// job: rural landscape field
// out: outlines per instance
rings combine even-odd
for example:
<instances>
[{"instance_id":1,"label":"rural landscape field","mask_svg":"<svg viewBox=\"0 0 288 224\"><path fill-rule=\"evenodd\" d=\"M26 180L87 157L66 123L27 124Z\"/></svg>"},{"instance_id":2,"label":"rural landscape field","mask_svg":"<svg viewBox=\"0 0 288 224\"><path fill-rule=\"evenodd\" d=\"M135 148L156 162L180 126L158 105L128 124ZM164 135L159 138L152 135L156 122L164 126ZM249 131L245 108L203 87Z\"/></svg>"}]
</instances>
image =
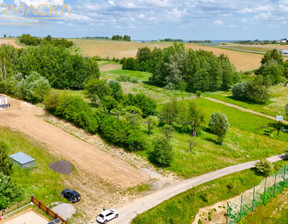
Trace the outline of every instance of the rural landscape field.
<instances>
[{"instance_id":1,"label":"rural landscape field","mask_svg":"<svg viewBox=\"0 0 288 224\"><path fill-rule=\"evenodd\" d=\"M4 0L0 7L8 8L0 15L2 29L0 36L0 224L94 224L98 223L113 224L167 224L235 224L283 224L287 223L288 162L288 41L285 37L287 2L211 1L180 2L174 0L144 1L88 1L82 2L61 0L37 2L22 0L9 4Z\"/></svg>"}]
</instances>

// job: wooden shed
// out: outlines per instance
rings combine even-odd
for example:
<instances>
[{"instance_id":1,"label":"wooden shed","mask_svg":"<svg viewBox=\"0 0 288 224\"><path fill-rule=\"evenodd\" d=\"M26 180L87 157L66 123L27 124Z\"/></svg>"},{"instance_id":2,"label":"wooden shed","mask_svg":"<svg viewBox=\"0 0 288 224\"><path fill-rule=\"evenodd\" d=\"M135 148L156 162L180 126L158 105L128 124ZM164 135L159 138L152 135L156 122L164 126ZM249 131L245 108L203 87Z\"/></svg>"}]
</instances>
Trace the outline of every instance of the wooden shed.
<instances>
[{"instance_id":1,"label":"wooden shed","mask_svg":"<svg viewBox=\"0 0 288 224\"><path fill-rule=\"evenodd\" d=\"M35 165L35 159L34 159L22 152L18 152L18 153L13 154L9 156L12 159L13 163L21 167L22 168L27 168Z\"/></svg>"}]
</instances>

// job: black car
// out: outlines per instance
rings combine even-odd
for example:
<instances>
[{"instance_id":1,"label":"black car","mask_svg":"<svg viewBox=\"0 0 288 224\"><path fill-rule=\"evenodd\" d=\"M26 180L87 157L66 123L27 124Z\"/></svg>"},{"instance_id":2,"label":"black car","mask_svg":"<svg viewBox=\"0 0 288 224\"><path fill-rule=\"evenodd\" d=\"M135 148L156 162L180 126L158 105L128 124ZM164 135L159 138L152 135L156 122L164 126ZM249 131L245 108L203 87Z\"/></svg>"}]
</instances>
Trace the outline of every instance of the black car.
<instances>
[{"instance_id":1,"label":"black car","mask_svg":"<svg viewBox=\"0 0 288 224\"><path fill-rule=\"evenodd\" d=\"M55 220L48 223L49 224L62 224L62 221L58 218L56 219Z\"/></svg>"},{"instance_id":2,"label":"black car","mask_svg":"<svg viewBox=\"0 0 288 224\"><path fill-rule=\"evenodd\" d=\"M67 199L71 202L74 203L79 201L80 199L80 194L74 190L68 189L66 189L61 192L61 196L66 198Z\"/></svg>"}]
</instances>

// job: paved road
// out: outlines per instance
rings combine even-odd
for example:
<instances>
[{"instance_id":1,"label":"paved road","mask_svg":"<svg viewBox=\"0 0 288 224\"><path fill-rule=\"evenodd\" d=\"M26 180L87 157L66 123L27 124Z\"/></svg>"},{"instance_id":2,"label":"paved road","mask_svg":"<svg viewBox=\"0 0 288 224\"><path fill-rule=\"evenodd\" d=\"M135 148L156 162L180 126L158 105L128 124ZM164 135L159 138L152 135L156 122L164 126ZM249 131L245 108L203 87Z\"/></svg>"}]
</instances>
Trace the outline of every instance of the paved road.
<instances>
[{"instance_id":1,"label":"paved road","mask_svg":"<svg viewBox=\"0 0 288 224\"><path fill-rule=\"evenodd\" d=\"M152 194L136 200L129 204L119 209L119 214L120 214L119 218L108 223L110 224L126 224L130 223L133 218L138 214L140 214L154 207L164 201L172 197L188 190L194 187L199 185L213 180L226 175L237 172L254 167L257 161L248 162L228 167L212 172L196 177L186 180L178 184L170 186L162 190L156 192ZM284 159L284 154L280 155L274 156L267 158L269 161L274 162Z\"/></svg>"}]
</instances>

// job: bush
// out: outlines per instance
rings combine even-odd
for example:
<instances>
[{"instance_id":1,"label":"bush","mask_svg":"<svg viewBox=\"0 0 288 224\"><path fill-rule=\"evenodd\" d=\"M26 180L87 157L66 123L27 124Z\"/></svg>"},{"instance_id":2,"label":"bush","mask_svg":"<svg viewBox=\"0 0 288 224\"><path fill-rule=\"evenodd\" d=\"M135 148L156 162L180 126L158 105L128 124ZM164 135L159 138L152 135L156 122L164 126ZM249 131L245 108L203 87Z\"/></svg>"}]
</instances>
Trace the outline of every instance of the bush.
<instances>
[{"instance_id":1,"label":"bush","mask_svg":"<svg viewBox=\"0 0 288 224\"><path fill-rule=\"evenodd\" d=\"M171 145L167 139L162 137L160 138L156 138L158 139L154 140L153 145L154 148L151 154L150 160L157 165L162 166L170 166L171 163L173 159L173 149Z\"/></svg>"},{"instance_id":2,"label":"bush","mask_svg":"<svg viewBox=\"0 0 288 224\"><path fill-rule=\"evenodd\" d=\"M121 84L116 80L110 80L109 82L108 80L108 84L107 82L108 86L112 89L112 94L117 101L121 100L122 98L123 100L123 90Z\"/></svg>"},{"instance_id":3,"label":"bush","mask_svg":"<svg viewBox=\"0 0 288 224\"><path fill-rule=\"evenodd\" d=\"M123 104L126 106L134 106L142 110L144 118L150 115L154 115L156 112L156 103L152 98L148 97L143 94L139 94L133 95L134 94L129 94L125 96Z\"/></svg>"},{"instance_id":4,"label":"bush","mask_svg":"<svg viewBox=\"0 0 288 224\"><path fill-rule=\"evenodd\" d=\"M130 78L127 74L121 74L118 78L117 76L117 80L120 82L127 82L131 79Z\"/></svg>"},{"instance_id":5,"label":"bush","mask_svg":"<svg viewBox=\"0 0 288 224\"><path fill-rule=\"evenodd\" d=\"M92 133L96 133L98 129L98 123L96 115L96 113L93 113L91 108L83 99L78 96L62 95L59 99L58 105L55 111L55 115L61 116L61 117L79 127L89 131Z\"/></svg>"},{"instance_id":6,"label":"bush","mask_svg":"<svg viewBox=\"0 0 288 224\"><path fill-rule=\"evenodd\" d=\"M223 114L219 112L214 112L210 117L209 123L209 127L213 133L217 135L220 145L222 145L224 137L230 126L229 122L225 114Z\"/></svg>"},{"instance_id":7,"label":"bush","mask_svg":"<svg viewBox=\"0 0 288 224\"><path fill-rule=\"evenodd\" d=\"M0 173L3 173L5 175L10 175L12 172L12 163L8 155L8 146L4 142L0 141ZM0 188L1 190L1 186Z\"/></svg>"},{"instance_id":8,"label":"bush","mask_svg":"<svg viewBox=\"0 0 288 224\"><path fill-rule=\"evenodd\" d=\"M201 97L201 93L202 94L200 90L196 91L196 93L197 97Z\"/></svg>"},{"instance_id":9,"label":"bush","mask_svg":"<svg viewBox=\"0 0 288 224\"><path fill-rule=\"evenodd\" d=\"M261 159L260 161L255 164L256 172L266 177L271 175L273 172L273 164L267 160L265 159Z\"/></svg>"},{"instance_id":10,"label":"bush","mask_svg":"<svg viewBox=\"0 0 288 224\"><path fill-rule=\"evenodd\" d=\"M139 82L137 78L134 77L130 79L130 82L133 83L138 83Z\"/></svg>"},{"instance_id":11,"label":"bush","mask_svg":"<svg viewBox=\"0 0 288 224\"><path fill-rule=\"evenodd\" d=\"M11 204L11 203L16 202L21 200L23 195L23 190L17 187L11 182L10 177L5 175L2 173L0 173L0 182L1 184L0 189L1 187L0 194L0 210L5 209Z\"/></svg>"}]
</instances>

